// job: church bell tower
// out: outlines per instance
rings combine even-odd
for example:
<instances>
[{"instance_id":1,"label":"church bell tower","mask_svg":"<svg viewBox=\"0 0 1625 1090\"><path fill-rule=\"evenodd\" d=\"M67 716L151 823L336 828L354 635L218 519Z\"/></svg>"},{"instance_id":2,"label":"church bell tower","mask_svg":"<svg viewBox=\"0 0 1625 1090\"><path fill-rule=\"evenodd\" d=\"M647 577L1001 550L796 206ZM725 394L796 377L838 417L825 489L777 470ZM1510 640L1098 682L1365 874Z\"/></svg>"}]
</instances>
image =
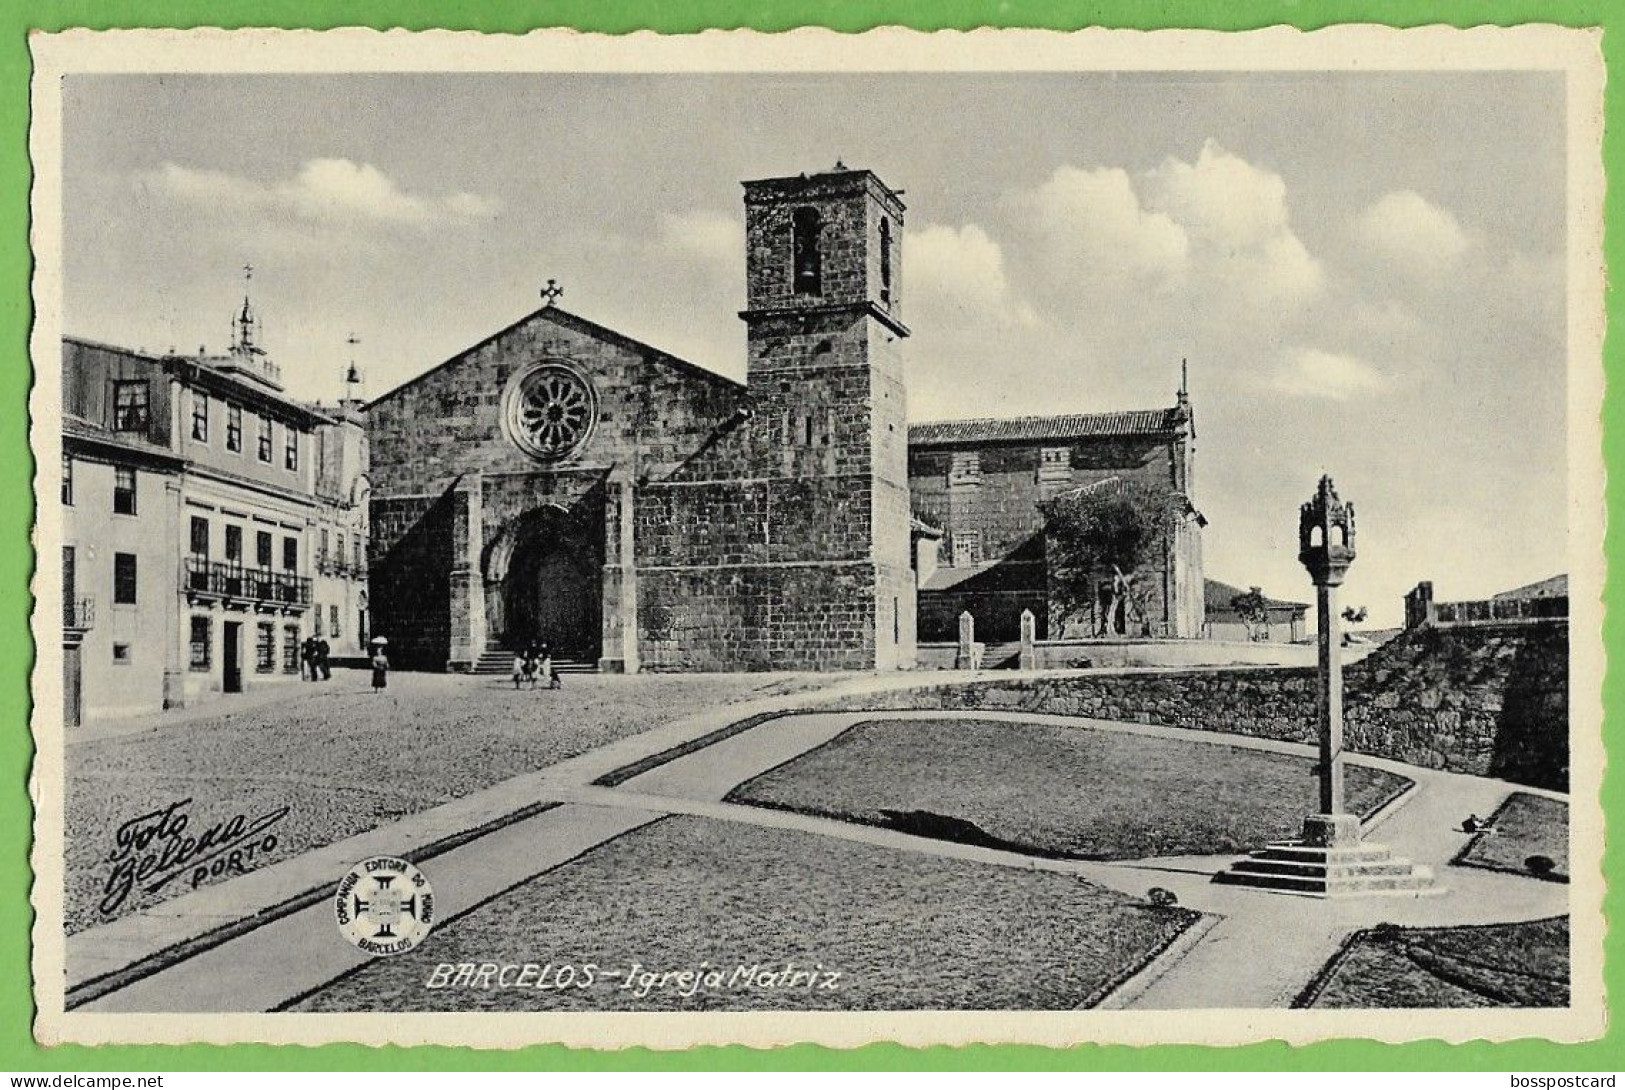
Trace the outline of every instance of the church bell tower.
<instances>
[{"instance_id":1,"label":"church bell tower","mask_svg":"<svg viewBox=\"0 0 1625 1090\"><path fill-rule=\"evenodd\" d=\"M755 470L785 499L767 513L767 534L785 559L787 584L775 605L777 637L785 640L785 664L811 668L895 668L913 665L915 645L915 587L910 557L907 422L901 343L910 333L902 319L901 244L905 206L896 192L871 172L838 165L827 173L744 182L747 259L747 384L759 434Z\"/></svg>"}]
</instances>

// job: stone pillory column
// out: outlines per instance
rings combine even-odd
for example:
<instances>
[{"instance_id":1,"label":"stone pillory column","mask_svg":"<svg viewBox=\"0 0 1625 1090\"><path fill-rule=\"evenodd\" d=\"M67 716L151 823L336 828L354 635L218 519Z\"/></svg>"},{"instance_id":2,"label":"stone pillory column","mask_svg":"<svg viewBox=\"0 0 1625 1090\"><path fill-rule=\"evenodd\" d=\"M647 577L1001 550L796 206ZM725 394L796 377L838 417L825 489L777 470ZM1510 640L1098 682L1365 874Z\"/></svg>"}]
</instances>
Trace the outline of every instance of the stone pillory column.
<instances>
[{"instance_id":1,"label":"stone pillory column","mask_svg":"<svg viewBox=\"0 0 1625 1090\"><path fill-rule=\"evenodd\" d=\"M1319 813L1306 820L1304 831L1306 841L1325 836L1327 845L1359 840L1359 816L1344 813L1344 783L1341 651L1337 591L1355 557L1354 507L1339 500L1330 476L1322 476L1315 496L1300 508L1299 556L1317 590L1318 646Z\"/></svg>"},{"instance_id":2,"label":"stone pillory column","mask_svg":"<svg viewBox=\"0 0 1625 1090\"><path fill-rule=\"evenodd\" d=\"M1343 733L1341 655L1336 592L1356 555L1354 509L1339 498L1330 476L1322 476L1315 495L1300 508L1299 556L1317 589L1319 660L1317 705L1319 734L1319 812L1305 816L1300 840L1272 844L1235 863L1214 877L1215 882L1267 890L1330 897L1438 892L1431 869L1391 855L1387 847L1362 840L1360 815L1345 812L1343 785Z\"/></svg>"}]
</instances>

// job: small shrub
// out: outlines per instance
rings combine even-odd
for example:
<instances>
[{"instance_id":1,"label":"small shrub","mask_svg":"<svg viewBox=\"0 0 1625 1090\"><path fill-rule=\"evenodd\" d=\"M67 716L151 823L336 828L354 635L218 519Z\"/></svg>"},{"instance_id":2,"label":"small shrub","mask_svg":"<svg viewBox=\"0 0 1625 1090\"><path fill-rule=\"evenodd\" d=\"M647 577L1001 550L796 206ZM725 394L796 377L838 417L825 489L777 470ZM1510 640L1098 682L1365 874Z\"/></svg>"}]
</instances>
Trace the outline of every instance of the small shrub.
<instances>
[{"instance_id":1,"label":"small shrub","mask_svg":"<svg viewBox=\"0 0 1625 1090\"><path fill-rule=\"evenodd\" d=\"M1534 876L1543 878L1551 876L1556 868L1556 863L1551 857L1541 854L1536 854L1528 857L1525 861L1525 866Z\"/></svg>"},{"instance_id":2,"label":"small shrub","mask_svg":"<svg viewBox=\"0 0 1625 1090\"><path fill-rule=\"evenodd\" d=\"M1171 907L1178 904L1178 897L1174 892L1164 887L1152 887L1148 892L1148 898L1153 905L1160 907Z\"/></svg>"}]
</instances>

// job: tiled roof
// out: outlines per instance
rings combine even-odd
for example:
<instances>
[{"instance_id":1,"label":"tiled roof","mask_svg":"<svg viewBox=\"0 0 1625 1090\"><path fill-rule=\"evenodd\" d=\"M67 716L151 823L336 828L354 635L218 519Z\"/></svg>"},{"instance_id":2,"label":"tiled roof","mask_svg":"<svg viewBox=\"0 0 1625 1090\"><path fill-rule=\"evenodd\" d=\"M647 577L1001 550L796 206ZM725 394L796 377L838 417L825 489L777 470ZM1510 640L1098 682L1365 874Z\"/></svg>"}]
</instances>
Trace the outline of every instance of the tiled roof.
<instances>
[{"instance_id":1,"label":"tiled roof","mask_svg":"<svg viewBox=\"0 0 1625 1090\"><path fill-rule=\"evenodd\" d=\"M1246 589L1238 587L1213 579L1205 579L1204 595L1206 611L1211 614L1217 612L1229 614L1235 612L1231 602L1237 597L1247 593ZM1294 612L1308 609L1307 603L1273 599L1265 595L1266 609L1270 611L1289 611Z\"/></svg>"},{"instance_id":2,"label":"tiled roof","mask_svg":"<svg viewBox=\"0 0 1625 1090\"><path fill-rule=\"evenodd\" d=\"M1181 420L1181 411L1176 408L1084 414L977 419L915 423L909 427L909 443L915 447L966 443L1011 442L1166 434L1177 430Z\"/></svg>"},{"instance_id":3,"label":"tiled roof","mask_svg":"<svg viewBox=\"0 0 1625 1090\"><path fill-rule=\"evenodd\" d=\"M1499 593L1492 596L1497 600L1526 599L1557 597L1566 597L1568 593L1568 578L1565 573L1547 579Z\"/></svg>"}]
</instances>

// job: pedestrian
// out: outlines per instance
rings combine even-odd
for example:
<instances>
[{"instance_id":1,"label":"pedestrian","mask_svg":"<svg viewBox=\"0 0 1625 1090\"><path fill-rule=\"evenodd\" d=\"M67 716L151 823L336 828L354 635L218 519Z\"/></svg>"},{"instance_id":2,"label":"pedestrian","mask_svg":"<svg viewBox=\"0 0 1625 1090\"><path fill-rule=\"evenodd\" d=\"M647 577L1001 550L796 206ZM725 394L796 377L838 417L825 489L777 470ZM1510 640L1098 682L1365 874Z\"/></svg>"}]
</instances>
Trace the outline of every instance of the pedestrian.
<instances>
[{"instance_id":1,"label":"pedestrian","mask_svg":"<svg viewBox=\"0 0 1625 1090\"><path fill-rule=\"evenodd\" d=\"M331 647L325 639L318 639L315 650L316 667L320 669L322 680L331 680L331 672L330 659Z\"/></svg>"},{"instance_id":2,"label":"pedestrian","mask_svg":"<svg viewBox=\"0 0 1625 1090\"><path fill-rule=\"evenodd\" d=\"M374 692L383 691L387 686L387 676L389 669L389 662L385 652L386 639L380 638L374 641L370 663L372 671L372 688Z\"/></svg>"},{"instance_id":3,"label":"pedestrian","mask_svg":"<svg viewBox=\"0 0 1625 1090\"><path fill-rule=\"evenodd\" d=\"M541 676L546 680L549 689L554 689L559 687L553 668L552 656L550 646L543 643L538 653L538 670Z\"/></svg>"},{"instance_id":4,"label":"pedestrian","mask_svg":"<svg viewBox=\"0 0 1625 1090\"><path fill-rule=\"evenodd\" d=\"M317 680L316 653L316 642L314 636L307 636L301 646L301 675L304 680L313 681Z\"/></svg>"},{"instance_id":5,"label":"pedestrian","mask_svg":"<svg viewBox=\"0 0 1625 1090\"><path fill-rule=\"evenodd\" d=\"M519 690L525 677L528 661L528 649L522 648L514 654L512 670L512 679L515 690Z\"/></svg>"}]
</instances>

